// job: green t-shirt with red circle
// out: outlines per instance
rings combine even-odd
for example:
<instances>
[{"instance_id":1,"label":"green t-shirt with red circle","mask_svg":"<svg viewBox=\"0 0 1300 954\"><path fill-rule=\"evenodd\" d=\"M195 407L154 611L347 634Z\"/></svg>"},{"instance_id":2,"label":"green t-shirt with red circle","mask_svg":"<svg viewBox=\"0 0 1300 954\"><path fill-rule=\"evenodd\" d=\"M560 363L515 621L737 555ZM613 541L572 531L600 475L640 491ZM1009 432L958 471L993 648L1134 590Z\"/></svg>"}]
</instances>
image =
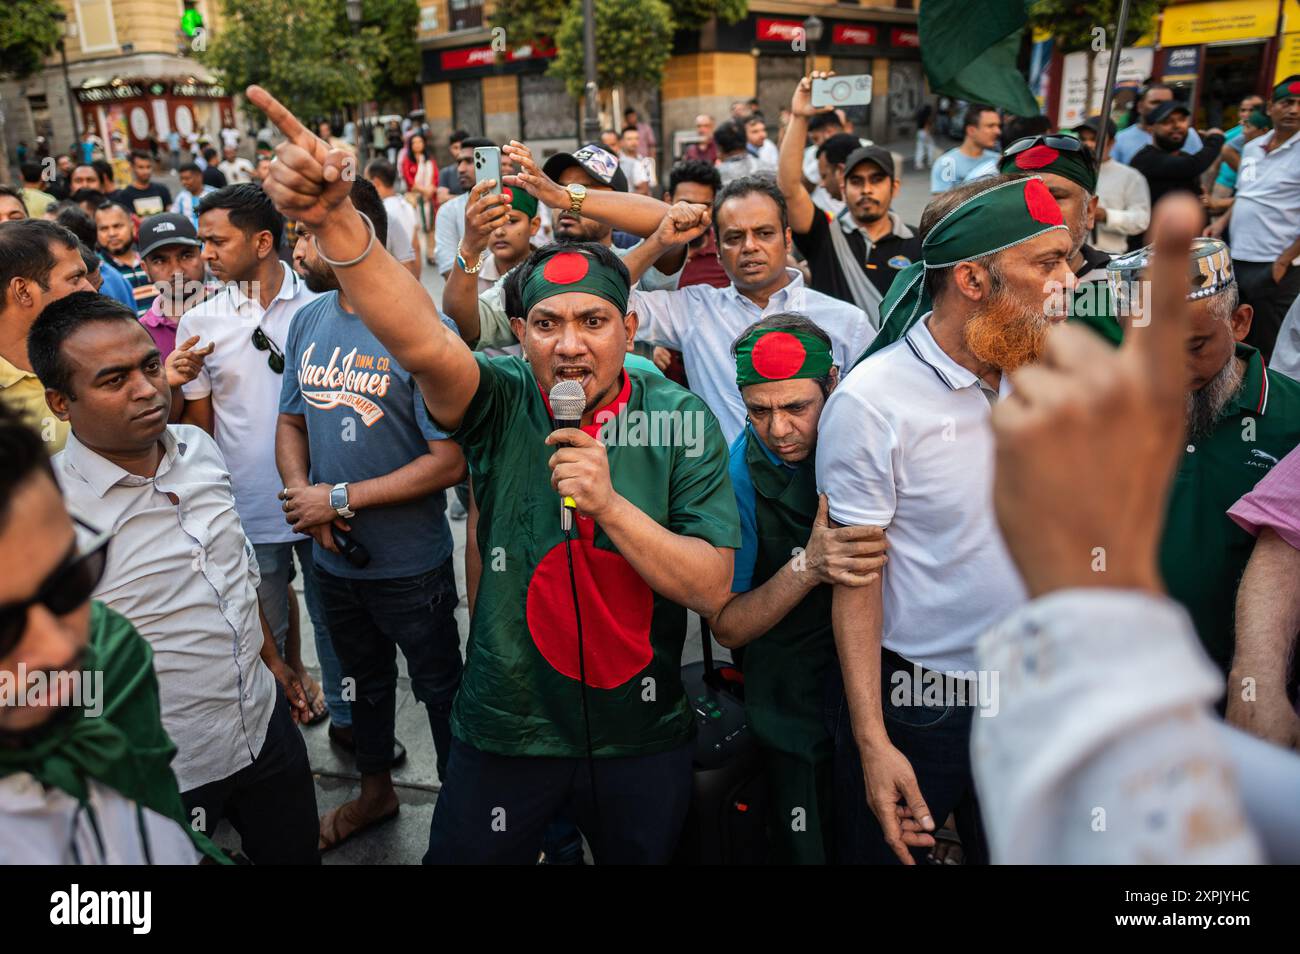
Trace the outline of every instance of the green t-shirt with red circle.
<instances>
[{"instance_id":1,"label":"green t-shirt with red circle","mask_svg":"<svg viewBox=\"0 0 1300 954\"><path fill-rule=\"evenodd\" d=\"M457 738L484 751L513 756L582 757L586 752L574 606L558 496L551 487L548 461L555 449L544 442L553 429L548 402L527 364L519 358L477 355L481 380L460 427L450 436L465 449L479 512L477 540L483 568L471 627L464 677L452 711L452 729ZM681 654L686 631L686 609L652 592L597 523L578 513L571 550L580 604L593 753L598 757L638 755L674 748L690 740L694 723L680 680ZM739 520L728 470L728 450L716 419L699 398L666 379L627 368L619 394L585 430L596 437L607 415L623 423L617 438L604 431L614 490L666 529L728 549L740 546ZM634 427L638 417L648 423L639 437Z\"/></svg>"}]
</instances>

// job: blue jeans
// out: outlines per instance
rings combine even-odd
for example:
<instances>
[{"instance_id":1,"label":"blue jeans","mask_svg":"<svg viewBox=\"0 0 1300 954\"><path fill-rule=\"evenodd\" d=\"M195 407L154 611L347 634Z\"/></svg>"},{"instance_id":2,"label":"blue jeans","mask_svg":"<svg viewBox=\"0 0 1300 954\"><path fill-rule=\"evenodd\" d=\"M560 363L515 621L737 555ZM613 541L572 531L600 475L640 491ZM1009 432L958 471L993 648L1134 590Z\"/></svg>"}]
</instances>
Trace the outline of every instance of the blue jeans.
<instances>
[{"instance_id":1,"label":"blue jeans","mask_svg":"<svg viewBox=\"0 0 1300 954\"><path fill-rule=\"evenodd\" d=\"M913 679L913 665L889 650L881 651L881 697L884 722L891 743L910 761L921 793L937 828L954 814L966 864L987 864L988 855L971 768L969 736L977 708L974 693L967 693L968 705L918 703L910 694L896 706L894 672L904 672ZM829 716L835 742L834 801L839 861L848 864L900 864L898 859L885 841L883 832L867 801L859 751L852 733L847 702L841 687L838 705ZM914 860L923 864L930 849L913 849Z\"/></svg>"},{"instance_id":2,"label":"blue jeans","mask_svg":"<svg viewBox=\"0 0 1300 954\"><path fill-rule=\"evenodd\" d=\"M295 551L303 571L305 600L312 625L326 703L332 724L340 728L350 727L352 720L350 705L344 699L340 665L330 637L317 583L313 571L312 538L306 537L298 541L254 545L262 581L256 593L280 654L284 655L289 623L289 585L294 577L293 556Z\"/></svg>"},{"instance_id":3,"label":"blue jeans","mask_svg":"<svg viewBox=\"0 0 1300 954\"><path fill-rule=\"evenodd\" d=\"M426 706L435 748L439 778L445 780L450 744L450 711L463 671L455 609L459 601L451 556L438 567L417 576L388 579L352 579L335 576L315 566L323 607L345 679L354 679L355 695L351 704L357 768L363 775L389 771L393 755L397 676L396 650L400 647L405 657L413 695Z\"/></svg>"},{"instance_id":4,"label":"blue jeans","mask_svg":"<svg viewBox=\"0 0 1300 954\"><path fill-rule=\"evenodd\" d=\"M676 748L646 755L595 759L597 805L593 800L587 759L495 755L452 738L450 770L436 803L425 864L534 864L557 815L574 821L587 837L597 864L667 864L677 847L692 795L694 740Z\"/></svg>"}]
</instances>

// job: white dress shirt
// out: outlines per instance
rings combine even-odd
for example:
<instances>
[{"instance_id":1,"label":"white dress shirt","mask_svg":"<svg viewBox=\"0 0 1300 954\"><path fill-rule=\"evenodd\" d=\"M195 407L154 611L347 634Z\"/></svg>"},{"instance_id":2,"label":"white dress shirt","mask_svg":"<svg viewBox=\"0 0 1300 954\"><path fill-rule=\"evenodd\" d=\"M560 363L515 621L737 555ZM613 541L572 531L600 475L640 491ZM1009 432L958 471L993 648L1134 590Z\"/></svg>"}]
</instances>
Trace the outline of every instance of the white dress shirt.
<instances>
[{"instance_id":1,"label":"white dress shirt","mask_svg":"<svg viewBox=\"0 0 1300 954\"><path fill-rule=\"evenodd\" d=\"M766 316L782 312L795 312L808 317L830 336L835 364L843 370L851 366L870 344L876 333L865 313L856 306L805 287L801 272L787 267L788 283L772 295L763 309L745 297L732 285L722 288L706 285L694 285L672 291L633 291L627 308L639 316L637 339L681 351L692 391L700 396L717 417L728 445L742 432L747 413L736 384L735 360L730 351L732 343L747 327Z\"/></svg>"},{"instance_id":2,"label":"white dress shirt","mask_svg":"<svg viewBox=\"0 0 1300 954\"><path fill-rule=\"evenodd\" d=\"M1209 709L1224 688L1223 676L1207 658L1185 609L1171 600L1133 591L1097 589L1055 591L1022 607L980 639L980 666L1000 673L997 715L973 720L972 763L994 863L1123 864L1181 863L1222 864L1296 862L1300 857L1300 756L1227 727Z\"/></svg>"},{"instance_id":3,"label":"white dress shirt","mask_svg":"<svg viewBox=\"0 0 1300 954\"><path fill-rule=\"evenodd\" d=\"M1235 196L1230 216L1231 250L1233 259L1248 262L1274 262L1300 235L1300 133L1294 134L1270 153L1265 150L1277 134L1275 129L1245 144L1241 154ZM1292 264L1300 263L1299 257Z\"/></svg>"},{"instance_id":4,"label":"white dress shirt","mask_svg":"<svg viewBox=\"0 0 1300 954\"><path fill-rule=\"evenodd\" d=\"M415 260L413 238L417 220L417 215L414 207L400 196L392 195L382 199L387 216L388 231L386 248L399 262L406 263Z\"/></svg>"},{"instance_id":5,"label":"white dress shirt","mask_svg":"<svg viewBox=\"0 0 1300 954\"><path fill-rule=\"evenodd\" d=\"M104 574L93 595L132 622L153 648L163 726L179 750L172 766L182 793L231 775L250 764L262 748L276 698L276 681L259 656L263 645L256 590L259 580L256 559L240 524L224 460L213 439L198 427L171 424L161 437L164 453L153 479L133 475L85 447L73 434L53 462L70 513L98 531L113 533Z\"/></svg>"},{"instance_id":6,"label":"white dress shirt","mask_svg":"<svg viewBox=\"0 0 1300 954\"><path fill-rule=\"evenodd\" d=\"M889 543L889 561L882 571L883 601L882 646L925 668L949 673L974 670L977 638L1025 600L1025 590L996 523L992 498L994 444L989 420L993 395L975 374L957 363L940 348L928 328L929 314L900 339L859 363L830 396L819 425L816 467L819 489L829 496L829 516L842 525L885 527ZM1001 391L1009 390L1009 377L1002 375Z\"/></svg>"},{"instance_id":7,"label":"white dress shirt","mask_svg":"<svg viewBox=\"0 0 1300 954\"><path fill-rule=\"evenodd\" d=\"M434 221L435 240L434 255L435 265L440 275L446 276L454 265L460 243L464 233L464 218L469 194L468 190L452 198L438 207Z\"/></svg>"},{"instance_id":8,"label":"white dress shirt","mask_svg":"<svg viewBox=\"0 0 1300 954\"><path fill-rule=\"evenodd\" d=\"M291 542L304 539L287 525L277 496L282 485L275 462L275 437L282 377L268 366L268 351L258 351L251 342L254 329L260 327L267 338L283 351L291 321L298 308L317 297L288 266L281 262L283 277L279 291L264 311L257 296L247 297L235 283L227 284L217 294L186 312L177 323L178 344L197 334L202 346L213 342L215 350L206 357L204 369L181 390L188 401L211 396L214 415L214 435L227 464L240 520L249 539L256 544Z\"/></svg>"},{"instance_id":9,"label":"white dress shirt","mask_svg":"<svg viewBox=\"0 0 1300 954\"><path fill-rule=\"evenodd\" d=\"M1150 190L1145 177L1133 168L1110 159L1100 166L1096 190L1099 207L1106 209L1106 221L1096 224L1094 247L1113 254L1127 252L1127 237L1144 233L1150 224L1151 208Z\"/></svg>"},{"instance_id":10,"label":"white dress shirt","mask_svg":"<svg viewBox=\"0 0 1300 954\"><path fill-rule=\"evenodd\" d=\"M0 865L177 865L196 865L200 857L189 835L178 823L134 802L94 779L88 780L88 812L71 796L58 788L46 788L33 775L21 772L0 778Z\"/></svg>"}]
</instances>

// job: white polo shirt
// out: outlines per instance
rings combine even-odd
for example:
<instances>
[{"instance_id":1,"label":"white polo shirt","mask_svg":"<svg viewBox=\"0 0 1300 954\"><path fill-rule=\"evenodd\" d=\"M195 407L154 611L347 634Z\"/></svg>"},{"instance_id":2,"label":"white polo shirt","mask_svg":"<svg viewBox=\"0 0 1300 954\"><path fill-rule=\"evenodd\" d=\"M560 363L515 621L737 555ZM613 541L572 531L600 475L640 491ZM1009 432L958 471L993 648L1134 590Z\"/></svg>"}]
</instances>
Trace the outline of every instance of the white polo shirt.
<instances>
[{"instance_id":1,"label":"white polo shirt","mask_svg":"<svg viewBox=\"0 0 1300 954\"><path fill-rule=\"evenodd\" d=\"M977 638L1027 600L1025 590L996 523L992 498L994 443L989 421L993 396L974 373L959 365L940 348L928 329L929 314L900 339L859 363L830 397L820 421L816 465L819 489L829 496L829 516L841 525L872 525L887 528L889 560L883 571L883 646L928 669L943 671L975 670ZM1002 377L1002 394L1008 389L1008 378Z\"/></svg>"},{"instance_id":2,"label":"white polo shirt","mask_svg":"<svg viewBox=\"0 0 1300 954\"><path fill-rule=\"evenodd\" d=\"M1232 258L1247 262L1273 262L1293 242L1300 237L1300 132L1271 152L1264 150L1276 135L1276 129L1245 144L1242 154L1230 222Z\"/></svg>"},{"instance_id":3,"label":"white polo shirt","mask_svg":"<svg viewBox=\"0 0 1300 954\"><path fill-rule=\"evenodd\" d=\"M214 437L226 460L239 516L248 539L255 544L290 542L303 539L287 525L277 495L282 485L275 462L275 436L282 377L268 367L268 352L256 350L251 340L254 329L260 327L267 338L283 351L292 319L298 308L319 297L282 261L283 279L279 291L264 311L257 297L249 298L233 283L184 314L177 325L177 343L199 334L201 347L212 341L215 346L199 375L181 389L187 401L211 396L214 410Z\"/></svg>"}]
</instances>

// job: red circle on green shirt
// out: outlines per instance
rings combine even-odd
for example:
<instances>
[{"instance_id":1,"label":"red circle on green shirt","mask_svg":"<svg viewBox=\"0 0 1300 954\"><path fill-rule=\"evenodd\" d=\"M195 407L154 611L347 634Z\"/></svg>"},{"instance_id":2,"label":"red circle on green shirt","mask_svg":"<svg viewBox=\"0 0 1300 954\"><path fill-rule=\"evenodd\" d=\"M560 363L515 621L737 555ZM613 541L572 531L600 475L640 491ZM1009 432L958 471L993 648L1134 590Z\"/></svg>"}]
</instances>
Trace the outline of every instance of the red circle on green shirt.
<instances>
[{"instance_id":1,"label":"red circle on green shirt","mask_svg":"<svg viewBox=\"0 0 1300 954\"><path fill-rule=\"evenodd\" d=\"M1038 144L1016 155L1015 160L1016 167L1023 170L1040 169L1053 163L1061 156L1059 151L1043 144Z\"/></svg>"},{"instance_id":2,"label":"red circle on green shirt","mask_svg":"<svg viewBox=\"0 0 1300 954\"><path fill-rule=\"evenodd\" d=\"M547 261L543 269L543 275L545 279L553 284L567 285L579 281L585 277L589 270L589 260L585 255L575 252L563 252L555 255Z\"/></svg>"},{"instance_id":3,"label":"red circle on green shirt","mask_svg":"<svg viewBox=\"0 0 1300 954\"><path fill-rule=\"evenodd\" d=\"M649 665L654 657L650 634L654 603L653 592L622 554L594 547L591 536L593 525L585 518L578 518L579 539L573 542L573 566L581 612L586 684L599 689L612 689L625 684ZM577 681L581 673L572 589L565 544L559 542L540 560L530 579L526 599L527 628L537 650L555 671Z\"/></svg>"},{"instance_id":4,"label":"red circle on green shirt","mask_svg":"<svg viewBox=\"0 0 1300 954\"><path fill-rule=\"evenodd\" d=\"M1025 201L1028 213L1035 221L1049 225L1064 225L1063 215L1059 206L1044 183L1039 179L1029 179L1026 184L1024 192Z\"/></svg>"},{"instance_id":5,"label":"red circle on green shirt","mask_svg":"<svg viewBox=\"0 0 1300 954\"><path fill-rule=\"evenodd\" d=\"M755 371L763 377L772 380L780 380L788 378L800 370L806 359L805 347L799 339L790 333L777 331L769 333L758 340L751 353L751 361Z\"/></svg>"}]
</instances>

